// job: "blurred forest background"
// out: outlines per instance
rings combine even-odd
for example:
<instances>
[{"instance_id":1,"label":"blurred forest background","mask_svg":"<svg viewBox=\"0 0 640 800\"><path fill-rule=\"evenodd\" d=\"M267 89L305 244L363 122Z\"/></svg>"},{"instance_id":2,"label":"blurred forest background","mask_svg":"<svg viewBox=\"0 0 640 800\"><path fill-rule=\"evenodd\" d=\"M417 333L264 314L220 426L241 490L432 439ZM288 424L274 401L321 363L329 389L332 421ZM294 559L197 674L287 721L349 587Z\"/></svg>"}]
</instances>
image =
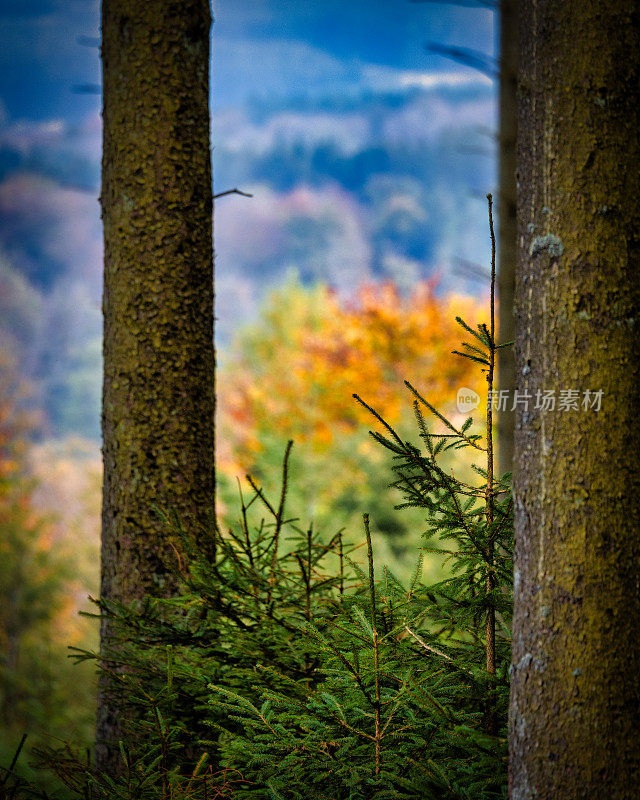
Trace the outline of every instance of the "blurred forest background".
<instances>
[{"instance_id":1,"label":"blurred forest background","mask_svg":"<svg viewBox=\"0 0 640 800\"><path fill-rule=\"evenodd\" d=\"M411 404L401 381L408 378L436 405L454 414L457 387L480 388L473 370L449 355L459 339L453 317L477 321L487 289L477 262L487 264L486 192L495 186L495 86L490 77L496 20L484 3L456 5L382 1L219 0L214 5L212 84L213 165L216 192L238 187L254 197L231 195L218 200L215 213L218 372L219 499L222 516L236 514L237 482L247 471L275 485L286 440L295 439L290 507L323 528L359 536L361 512L371 512L380 563L391 562L402 574L404 553L422 531L420 516L394 513L388 461L368 440L369 419L350 398L355 390L400 429L411 424ZM99 554L102 235L98 203L101 142L98 31L99 4L94 0L0 0L0 714L0 760L5 763L23 731L91 740L94 708L92 667L70 666L66 646L94 647L96 625L77 614L98 591ZM428 51L429 42L475 50L486 57L479 71Z\"/></svg>"}]
</instances>

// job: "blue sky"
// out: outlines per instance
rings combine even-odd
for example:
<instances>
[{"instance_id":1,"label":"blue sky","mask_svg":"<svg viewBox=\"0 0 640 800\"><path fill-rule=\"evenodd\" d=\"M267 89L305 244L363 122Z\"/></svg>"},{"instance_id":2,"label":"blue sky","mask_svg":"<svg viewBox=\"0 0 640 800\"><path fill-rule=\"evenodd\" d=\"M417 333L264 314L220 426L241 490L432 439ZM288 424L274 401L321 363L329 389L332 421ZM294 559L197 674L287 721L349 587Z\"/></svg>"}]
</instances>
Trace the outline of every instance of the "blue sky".
<instances>
[{"instance_id":1,"label":"blue sky","mask_svg":"<svg viewBox=\"0 0 640 800\"><path fill-rule=\"evenodd\" d=\"M428 41L475 48L489 53L493 48L493 14L484 7L473 8L395 0L217 0L213 5L213 106L217 107L246 102L248 98L273 92L280 97L301 91L322 93L328 87L347 89L359 79L364 65L377 65L398 70L450 71L453 67L439 56L426 54L421 45ZM0 97L10 118L36 120L59 118L77 122L99 106L98 98L73 92L76 87L100 84L100 70L97 52L86 43L99 35L99 3L95 0L0 0Z\"/></svg>"},{"instance_id":2,"label":"blue sky","mask_svg":"<svg viewBox=\"0 0 640 800\"><path fill-rule=\"evenodd\" d=\"M455 259L486 260L486 209L481 197L494 188L495 87L481 73L425 51L427 41L494 52L494 18L487 9L401 0L216 0L212 38L212 133L216 190L239 186L254 193L253 200L230 196L217 204L215 215L218 334L223 347L240 324L254 315L266 291L296 271L305 282L326 281L344 293L361 281L393 278L406 285L423 276L440 275L443 289L476 290L455 275ZM94 435L97 428L102 244L98 202L101 134L99 84L99 3L94 0L0 0L0 318L0 336L17 351L25 370L39 386L55 435L72 431Z\"/></svg>"}]
</instances>

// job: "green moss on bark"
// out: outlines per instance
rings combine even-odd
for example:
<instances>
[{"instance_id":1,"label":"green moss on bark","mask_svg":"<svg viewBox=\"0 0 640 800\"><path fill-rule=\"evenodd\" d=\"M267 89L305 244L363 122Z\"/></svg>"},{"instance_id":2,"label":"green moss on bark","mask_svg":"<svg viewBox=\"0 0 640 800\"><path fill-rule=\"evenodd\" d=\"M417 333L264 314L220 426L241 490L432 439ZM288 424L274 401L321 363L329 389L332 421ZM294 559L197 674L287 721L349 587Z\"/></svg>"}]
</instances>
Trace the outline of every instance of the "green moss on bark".
<instances>
[{"instance_id":1,"label":"green moss on bark","mask_svg":"<svg viewBox=\"0 0 640 800\"><path fill-rule=\"evenodd\" d=\"M517 375L519 390L551 389L604 390L601 411L519 411L516 429L515 509L516 513L516 582L511 710L511 794L512 800L609 797L625 800L637 797L640 780L640 738L636 733L640 696L640 595L638 591L640 556L640 341L636 328L640 307L640 161L638 95L640 84L640 12L635 1L560 3L553 0L522 0L519 141L519 268L516 291Z\"/></svg>"},{"instance_id":2,"label":"green moss on bark","mask_svg":"<svg viewBox=\"0 0 640 800\"><path fill-rule=\"evenodd\" d=\"M103 436L104 477L101 594L105 599L136 600L147 594L167 597L176 587L166 568L172 557L170 542L152 507L159 506L176 511L187 525L206 526L214 507L214 401L212 190L209 130L209 48L210 10L207 0L129 2L125 0L104 0L102 10L103 112L104 132L101 200L105 242ZM99 710L98 737L109 738L118 732L113 710L102 695Z\"/></svg>"}]
</instances>

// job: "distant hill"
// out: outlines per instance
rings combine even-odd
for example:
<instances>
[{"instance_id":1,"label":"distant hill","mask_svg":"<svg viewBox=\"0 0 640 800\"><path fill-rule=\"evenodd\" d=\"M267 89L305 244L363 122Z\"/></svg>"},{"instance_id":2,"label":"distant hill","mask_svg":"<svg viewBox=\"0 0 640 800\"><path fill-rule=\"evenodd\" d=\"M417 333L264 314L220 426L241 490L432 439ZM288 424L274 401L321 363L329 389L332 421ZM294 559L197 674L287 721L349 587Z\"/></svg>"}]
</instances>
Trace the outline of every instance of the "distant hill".
<instances>
[{"instance_id":1,"label":"distant hill","mask_svg":"<svg viewBox=\"0 0 640 800\"><path fill-rule=\"evenodd\" d=\"M456 258L486 262L486 216L483 196L494 184L493 142L486 133L494 112L492 86L443 80L422 86L415 76L403 87L391 89L362 87L350 93L326 93L311 100L303 95L275 100L255 99L243 106L217 110L212 121L215 191L239 187L254 194L252 199L229 195L215 203L217 339L223 349L239 325L253 317L266 291L295 271L304 284L325 283L346 294L363 281L392 279L406 288L419 279L439 274L443 289L475 290L452 271ZM55 435L75 433L94 438L99 436L101 259L102 249L98 196L100 140L99 117L91 117L81 124L5 123L0 133L0 335L17 350L25 373L35 382Z\"/></svg>"}]
</instances>

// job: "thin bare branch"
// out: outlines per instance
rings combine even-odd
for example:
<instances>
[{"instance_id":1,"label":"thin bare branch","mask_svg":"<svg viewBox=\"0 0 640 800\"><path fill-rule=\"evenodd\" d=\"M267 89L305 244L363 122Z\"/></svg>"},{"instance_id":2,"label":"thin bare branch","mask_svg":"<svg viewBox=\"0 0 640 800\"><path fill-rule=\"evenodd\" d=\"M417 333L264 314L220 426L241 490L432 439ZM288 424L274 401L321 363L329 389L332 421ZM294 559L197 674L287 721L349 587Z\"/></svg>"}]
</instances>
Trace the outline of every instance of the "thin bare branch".
<instances>
[{"instance_id":1,"label":"thin bare branch","mask_svg":"<svg viewBox=\"0 0 640 800\"><path fill-rule=\"evenodd\" d=\"M253 194L242 191L237 188L232 189L224 191L213 195L214 200L228 195L237 194L244 197L252 198Z\"/></svg>"},{"instance_id":2,"label":"thin bare branch","mask_svg":"<svg viewBox=\"0 0 640 800\"><path fill-rule=\"evenodd\" d=\"M444 45L435 42L431 42L424 45L427 52L443 56L457 62L474 69L494 80L499 79L499 64L498 60L484 53L468 48L454 46Z\"/></svg>"}]
</instances>

